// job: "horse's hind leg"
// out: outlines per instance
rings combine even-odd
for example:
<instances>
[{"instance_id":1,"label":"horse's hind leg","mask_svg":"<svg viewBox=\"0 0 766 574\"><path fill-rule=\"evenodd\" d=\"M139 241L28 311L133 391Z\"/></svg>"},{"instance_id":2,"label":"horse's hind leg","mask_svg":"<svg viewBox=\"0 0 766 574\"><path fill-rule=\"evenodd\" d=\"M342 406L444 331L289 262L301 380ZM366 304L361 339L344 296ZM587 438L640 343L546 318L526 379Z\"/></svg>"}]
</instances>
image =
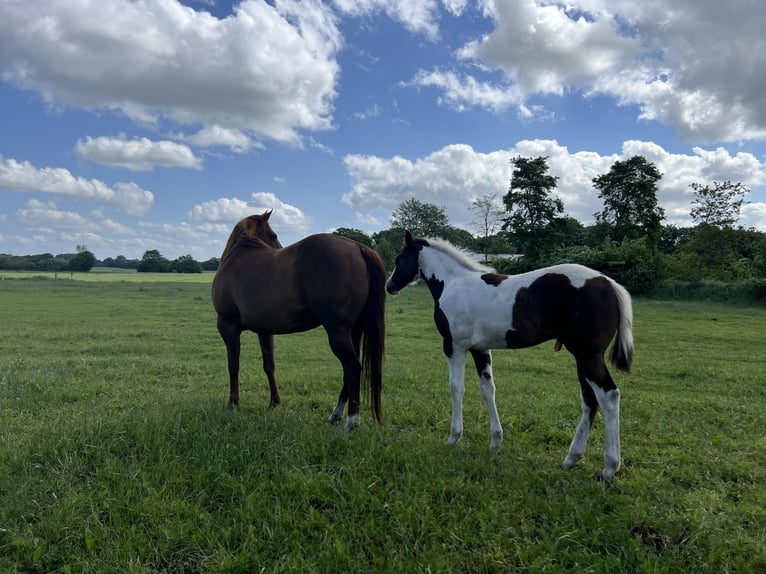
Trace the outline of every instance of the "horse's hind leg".
<instances>
[{"instance_id":1,"label":"horse's hind leg","mask_svg":"<svg viewBox=\"0 0 766 574\"><path fill-rule=\"evenodd\" d=\"M620 464L619 410L620 398L620 393L609 373L603 359L603 355L599 354L586 360L577 357L578 373L581 384L583 400L583 416L573 439L573 447L578 440L578 435L583 426L586 402L591 414L587 430L589 431L596 409L594 405L601 407L603 413L605 428L604 468L601 475L602 479L606 482L610 482L614 475L619 470ZM587 438L586 431L580 454L581 460ZM578 451L575 447L575 458ZM572 455L572 447L569 454ZM570 459L569 455L565 463Z\"/></svg>"},{"instance_id":2,"label":"horse's hind leg","mask_svg":"<svg viewBox=\"0 0 766 574\"><path fill-rule=\"evenodd\" d=\"M471 349L471 352L476 368L478 374L481 393L487 406L490 419L491 438L490 451L494 452L498 450L502 442L503 436L503 430L500 422L495 400L495 386L493 378L491 353L488 351L480 351Z\"/></svg>"},{"instance_id":3,"label":"horse's hind leg","mask_svg":"<svg viewBox=\"0 0 766 574\"><path fill-rule=\"evenodd\" d=\"M262 355L263 370L267 377L270 389L270 401L269 408L274 408L278 407L281 401L277 385L275 379L274 342L273 334L258 334L260 347Z\"/></svg>"},{"instance_id":4,"label":"horse's hind leg","mask_svg":"<svg viewBox=\"0 0 766 574\"><path fill-rule=\"evenodd\" d=\"M348 400L349 389L344 376L344 382L339 395L338 401L327 421L330 424L335 424L342 420L344 411ZM360 356L362 333L362 326L358 323L356 324L352 333L354 352L356 357Z\"/></svg>"},{"instance_id":5,"label":"horse's hind leg","mask_svg":"<svg viewBox=\"0 0 766 574\"><path fill-rule=\"evenodd\" d=\"M577 464L583 459L589 435L598 407L598 402L592 388L585 379L581 379L581 402L582 414L569 449L567 456L560 468L567 469Z\"/></svg>"},{"instance_id":6,"label":"horse's hind leg","mask_svg":"<svg viewBox=\"0 0 766 574\"><path fill-rule=\"evenodd\" d=\"M362 367L349 330L344 328L330 329L326 328L329 342L332 351L341 363L343 370L343 387L340 393L338 402L328 421L335 421L337 416L342 418L342 409L347 400L348 414L344 430L349 433L360 425L360 384Z\"/></svg>"},{"instance_id":7,"label":"horse's hind leg","mask_svg":"<svg viewBox=\"0 0 766 574\"><path fill-rule=\"evenodd\" d=\"M219 315L217 322L218 329L227 349L227 356L230 385L230 390L228 406L233 407L239 406L239 383L238 379L240 356L240 339L241 329L238 324L228 322Z\"/></svg>"}]
</instances>

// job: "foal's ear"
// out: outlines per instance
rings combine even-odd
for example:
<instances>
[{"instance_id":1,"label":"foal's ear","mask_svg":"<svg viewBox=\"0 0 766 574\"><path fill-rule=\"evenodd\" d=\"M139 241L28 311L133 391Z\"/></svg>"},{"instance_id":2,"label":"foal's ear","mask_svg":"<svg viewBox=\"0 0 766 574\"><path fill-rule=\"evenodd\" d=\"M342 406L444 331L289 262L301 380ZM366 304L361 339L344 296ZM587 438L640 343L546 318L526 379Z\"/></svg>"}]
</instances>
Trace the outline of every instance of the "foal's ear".
<instances>
[{"instance_id":1,"label":"foal's ear","mask_svg":"<svg viewBox=\"0 0 766 574\"><path fill-rule=\"evenodd\" d=\"M412 234L408 231L405 231L405 244L407 247L411 246L413 242L413 238Z\"/></svg>"},{"instance_id":2,"label":"foal's ear","mask_svg":"<svg viewBox=\"0 0 766 574\"><path fill-rule=\"evenodd\" d=\"M268 221L269 218L273 211L273 208L272 210L268 210L263 213L262 216L264 220L264 221Z\"/></svg>"}]
</instances>

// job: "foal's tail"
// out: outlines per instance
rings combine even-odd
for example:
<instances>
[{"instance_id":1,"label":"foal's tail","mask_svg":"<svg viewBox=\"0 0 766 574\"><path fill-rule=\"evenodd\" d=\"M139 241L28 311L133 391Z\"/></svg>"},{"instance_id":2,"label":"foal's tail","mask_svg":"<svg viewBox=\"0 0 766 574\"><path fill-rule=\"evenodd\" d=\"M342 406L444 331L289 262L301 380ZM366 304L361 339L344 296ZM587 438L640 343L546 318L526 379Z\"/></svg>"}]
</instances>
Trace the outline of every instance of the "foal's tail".
<instances>
[{"instance_id":1,"label":"foal's tail","mask_svg":"<svg viewBox=\"0 0 766 574\"><path fill-rule=\"evenodd\" d=\"M368 297L365 305L363 321L362 366L362 380L369 389L371 400L371 413L379 423L383 420L381 400L383 360L385 347L385 285L386 277L385 266L376 251L362 246L360 250L366 264L369 287Z\"/></svg>"},{"instance_id":2,"label":"foal's tail","mask_svg":"<svg viewBox=\"0 0 766 574\"><path fill-rule=\"evenodd\" d=\"M632 328L633 319L632 302L629 292L621 285L615 281L610 279L613 289L618 301L619 311L619 324L616 337L612 347L611 358L612 363L620 370L626 372L630 372L634 347Z\"/></svg>"}]
</instances>

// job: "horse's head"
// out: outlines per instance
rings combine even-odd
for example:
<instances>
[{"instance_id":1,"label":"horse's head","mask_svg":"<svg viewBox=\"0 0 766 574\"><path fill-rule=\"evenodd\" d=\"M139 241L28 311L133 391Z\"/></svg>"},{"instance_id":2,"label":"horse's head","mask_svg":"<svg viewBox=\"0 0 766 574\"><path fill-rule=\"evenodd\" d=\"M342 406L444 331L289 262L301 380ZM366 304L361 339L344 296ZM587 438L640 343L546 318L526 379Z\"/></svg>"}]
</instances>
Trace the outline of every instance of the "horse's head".
<instances>
[{"instance_id":1,"label":"horse's head","mask_svg":"<svg viewBox=\"0 0 766 574\"><path fill-rule=\"evenodd\" d=\"M231 233L220 259L221 264L225 260L235 245L239 243L248 243L252 245L260 244L273 248L281 248L282 246L278 239L277 235L272 229L268 222L272 210L268 210L262 214L255 214L244 218L235 225Z\"/></svg>"},{"instance_id":2,"label":"horse's head","mask_svg":"<svg viewBox=\"0 0 766 574\"><path fill-rule=\"evenodd\" d=\"M272 229L268 222L273 210L269 210L261 214L255 214L244 218L237 223L233 232L236 236L236 241L248 240L258 242L262 242L268 246L274 248L283 248L278 239L277 235Z\"/></svg>"},{"instance_id":3,"label":"horse's head","mask_svg":"<svg viewBox=\"0 0 766 574\"><path fill-rule=\"evenodd\" d=\"M395 295L405 287L416 279L420 270L419 255L424 246L429 246L428 240L413 237L409 231L405 231L405 246L395 259L395 267L393 272L387 281L386 288L389 293Z\"/></svg>"}]
</instances>

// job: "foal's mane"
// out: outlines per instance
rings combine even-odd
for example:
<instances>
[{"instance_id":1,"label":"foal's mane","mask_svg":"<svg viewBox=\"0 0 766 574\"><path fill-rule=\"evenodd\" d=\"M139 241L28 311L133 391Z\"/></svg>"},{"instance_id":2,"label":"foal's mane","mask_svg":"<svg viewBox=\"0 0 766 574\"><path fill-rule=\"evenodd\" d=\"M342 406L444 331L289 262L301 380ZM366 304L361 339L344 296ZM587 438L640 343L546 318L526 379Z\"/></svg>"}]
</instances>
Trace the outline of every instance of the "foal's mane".
<instances>
[{"instance_id":1,"label":"foal's mane","mask_svg":"<svg viewBox=\"0 0 766 574\"><path fill-rule=\"evenodd\" d=\"M496 273L495 269L491 267L483 265L472 259L468 252L456 246L445 240L437 238L428 238L427 241L429 246L449 256L457 262L463 267L470 271L486 273Z\"/></svg>"}]
</instances>

